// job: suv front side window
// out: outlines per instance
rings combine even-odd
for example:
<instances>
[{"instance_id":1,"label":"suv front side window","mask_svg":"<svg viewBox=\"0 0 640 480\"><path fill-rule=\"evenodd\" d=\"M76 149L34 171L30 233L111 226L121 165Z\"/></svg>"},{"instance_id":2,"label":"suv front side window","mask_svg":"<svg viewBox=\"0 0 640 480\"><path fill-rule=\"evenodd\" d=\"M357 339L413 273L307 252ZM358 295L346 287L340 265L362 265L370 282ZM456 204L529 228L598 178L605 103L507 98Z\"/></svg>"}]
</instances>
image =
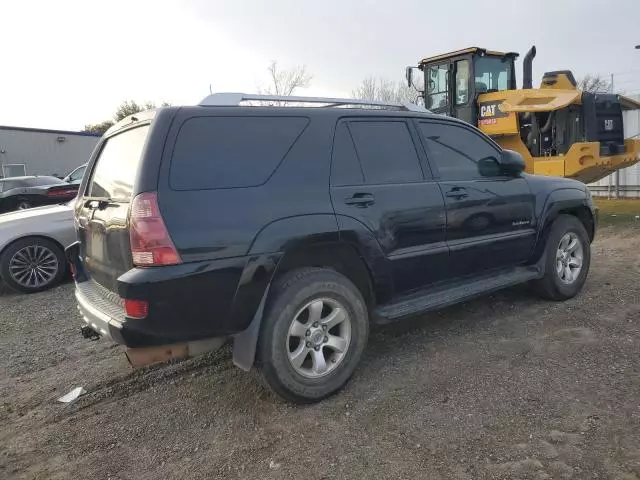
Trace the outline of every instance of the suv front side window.
<instances>
[{"instance_id":1,"label":"suv front side window","mask_svg":"<svg viewBox=\"0 0 640 480\"><path fill-rule=\"evenodd\" d=\"M442 180L471 180L479 178L500 176L498 165L499 150L478 134L462 126L444 123L419 122L419 129L427 145L429 160L437 169Z\"/></svg>"}]
</instances>

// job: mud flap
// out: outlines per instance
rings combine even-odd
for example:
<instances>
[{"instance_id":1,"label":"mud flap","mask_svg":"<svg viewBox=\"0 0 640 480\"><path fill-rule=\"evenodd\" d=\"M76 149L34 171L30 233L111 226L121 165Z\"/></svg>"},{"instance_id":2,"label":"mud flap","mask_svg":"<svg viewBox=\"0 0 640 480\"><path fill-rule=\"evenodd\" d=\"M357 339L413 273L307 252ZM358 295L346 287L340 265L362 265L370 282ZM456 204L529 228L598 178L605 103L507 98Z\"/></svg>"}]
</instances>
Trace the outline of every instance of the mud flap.
<instances>
[{"instance_id":1,"label":"mud flap","mask_svg":"<svg viewBox=\"0 0 640 480\"><path fill-rule=\"evenodd\" d=\"M233 363L239 368L245 371L250 371L254 363L258 339L266 301L271 285L269 284L266 289L256 312L247 329L233 336Z\"/></svg>"}]
</instances>

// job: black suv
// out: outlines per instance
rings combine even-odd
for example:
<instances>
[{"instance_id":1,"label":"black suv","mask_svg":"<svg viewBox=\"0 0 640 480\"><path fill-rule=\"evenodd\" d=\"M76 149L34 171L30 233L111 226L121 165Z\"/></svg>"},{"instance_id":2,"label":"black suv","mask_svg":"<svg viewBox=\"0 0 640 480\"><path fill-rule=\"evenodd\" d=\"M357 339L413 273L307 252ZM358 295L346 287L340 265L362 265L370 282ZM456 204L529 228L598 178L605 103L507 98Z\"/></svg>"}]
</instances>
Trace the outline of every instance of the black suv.
<instances>
[{"instance_id":1,"label":"black suv","mask_svg":"<svg viewBox=\"0 0 640 480\"><path fill-rule=\"evenodd\" d=\"M352 375L366 345L370 323L388 323L527 281L546 299L563 300L575 296L583 285L590 265L590 246L595 230L595 210L588 189L576 180L526 175L521 155L501 148L469 124L412 107L333 99L306 99L304 108L276 103L282 99L221 93L206 98L199 106L169 107L128 117L110 129L95 150L80 188L75 214L79 242L67 249L75 273L78 307L89 328L131 348L182 344L215 337L233 337L233 363L248 371L255 363L275 392L294 402L316 402L341 388ZM243 100L253 101L251 106L240 106ZM255 104L266 99L271 106Z\"/></svg>"}]
</instances>

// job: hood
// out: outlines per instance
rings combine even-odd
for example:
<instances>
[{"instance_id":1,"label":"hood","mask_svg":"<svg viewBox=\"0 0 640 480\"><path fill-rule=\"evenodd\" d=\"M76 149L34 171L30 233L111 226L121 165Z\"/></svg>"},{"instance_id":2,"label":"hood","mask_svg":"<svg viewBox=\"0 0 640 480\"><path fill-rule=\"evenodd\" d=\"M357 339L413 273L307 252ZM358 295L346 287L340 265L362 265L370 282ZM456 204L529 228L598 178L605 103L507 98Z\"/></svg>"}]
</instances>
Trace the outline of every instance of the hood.
<instances>
[{"instance_id":1,"label":"hood","mask_svg":"<svg viewBox=\"0 0 640 480\"><path fill-rule=\"evenodd\" d=\"M552 176L527 174L526 173L522 176L526 177L528 183L535 188L544 187L554 190L559 189L564 189L568 188L580 190L588 194L588 189L586 185L580 181L568 178Z\"/></svg>"},{"instance_id":2,"label":"hood","mask_svg":"<svg viewBox=\"0 0 640 480\"><path fill-rule=\"evenodd\" d=\"M61 215L73 211L73 207L66 204L60 205L52 205L15 211L2 214L0 214L0 226L9 222L18 221L41 216L56 215Z\"/></svg>"}]
</instances>

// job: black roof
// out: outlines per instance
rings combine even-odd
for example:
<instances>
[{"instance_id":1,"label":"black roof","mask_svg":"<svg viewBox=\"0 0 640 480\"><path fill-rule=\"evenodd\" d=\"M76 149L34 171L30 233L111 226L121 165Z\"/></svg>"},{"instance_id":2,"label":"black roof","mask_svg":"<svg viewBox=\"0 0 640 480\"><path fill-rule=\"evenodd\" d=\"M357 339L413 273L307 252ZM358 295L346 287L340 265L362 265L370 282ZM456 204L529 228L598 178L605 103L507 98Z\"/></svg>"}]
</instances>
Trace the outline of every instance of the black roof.
<instances>
[{"instance_id":1,"label":"black roof","mask_svg":"<svg viewBox=\"0 0 640 480\"><path fill-rule=\"evenodd\" d=\"M5 126L0 125L0 130L6 130L21 131L32 132L49 133L65 135L87 136L94 137L101 137L101 134L94 133L90 132L84 132L63 130L51 129L44 129L27 127Z\"/></svg>"}]
</instances>

